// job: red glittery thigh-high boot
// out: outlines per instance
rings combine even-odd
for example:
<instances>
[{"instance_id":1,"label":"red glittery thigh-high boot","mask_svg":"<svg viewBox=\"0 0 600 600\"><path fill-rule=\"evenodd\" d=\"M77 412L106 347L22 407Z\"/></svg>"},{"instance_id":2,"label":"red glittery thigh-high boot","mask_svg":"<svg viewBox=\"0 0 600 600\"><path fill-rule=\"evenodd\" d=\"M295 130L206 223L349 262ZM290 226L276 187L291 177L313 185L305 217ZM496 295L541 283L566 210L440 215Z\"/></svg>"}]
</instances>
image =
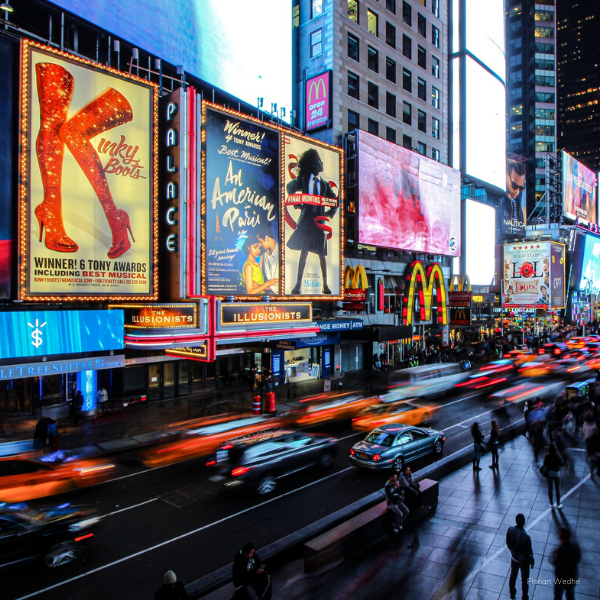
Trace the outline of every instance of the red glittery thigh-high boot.
<instances>
[{"instance_id":1,"label":"red glittery thigh-high boot","mask_svg":"<svg viewBox=\"0 0 600 600\"><path fill-rule=\"evenodd\" d=\"M45 244L48 249L60 252L76 252L79 246L65 233L62 216L62 195L61 191L64 144L59 135L60 129L66 120L70 102L73 94L74 80L72 75L60 65L49 63L37 63L36 68L37 87L40 106L40 128L36 142L36 150L41 176L44 194L44 200L34 209L39 226L39 241L42 242L44 227L46 231Z\"/></svg>"},{"instance_id":2,"label":"red glittery thigh-high boot","mask_svg":"<svg viewBox=\"0 0 600 600\"><path fill-rule=\"evenodd\" d=\"M113 88L109 88L82 109L61 127L60 136L71 152L93 187L103 208L112 232L112 245L107 254L109 258L115 258L125 253L131 247L128 231L134 241L128 214L125 210L118 209L113 200L100 158L90 140L101 133L133 120L133 111L127 99L119 92Z\"/></svg>"}]
</instances>

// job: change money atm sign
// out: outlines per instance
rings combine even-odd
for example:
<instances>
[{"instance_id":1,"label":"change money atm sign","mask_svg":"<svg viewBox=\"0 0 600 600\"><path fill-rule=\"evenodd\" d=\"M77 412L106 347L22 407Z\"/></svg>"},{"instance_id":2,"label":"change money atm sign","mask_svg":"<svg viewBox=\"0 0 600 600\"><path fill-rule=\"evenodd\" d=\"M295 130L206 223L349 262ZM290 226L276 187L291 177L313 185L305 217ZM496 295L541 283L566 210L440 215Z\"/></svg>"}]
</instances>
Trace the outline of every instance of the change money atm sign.
<instances>
[{"instance_id":1,"label":"change money atm sign","mask_svg":"<svg viewBox=\"0 0 600 600\"><path fill-rule=\"evenodd\" d=\"M306 80L305 113L306 118L305 125L305 131L308 132L327 126L331 113L330 109L331 103L330 95L331 89L331 71L326 72Z\"/></svg>"}]
</instances>

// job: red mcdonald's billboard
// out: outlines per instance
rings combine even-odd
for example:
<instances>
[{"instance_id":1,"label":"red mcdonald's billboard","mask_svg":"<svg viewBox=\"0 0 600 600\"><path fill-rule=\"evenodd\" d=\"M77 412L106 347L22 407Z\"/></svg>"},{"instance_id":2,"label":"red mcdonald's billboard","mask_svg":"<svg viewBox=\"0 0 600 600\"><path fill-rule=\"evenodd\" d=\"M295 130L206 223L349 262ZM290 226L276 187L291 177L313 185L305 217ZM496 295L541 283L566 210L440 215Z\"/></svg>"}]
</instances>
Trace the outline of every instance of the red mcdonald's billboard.
<instances>
[{"instance_id":1,"label":"red mcdonald's billboard","mask_svg":"<svg viewBox=\"0 0 600 600\"><path fill-rule=\"evenodd\" d=\"M330 84L331 74L330 70L306 80L305 111L305 131L308 132L327 126L330 116L330 94L331 86Z\"/></svg>"}]
</instances>

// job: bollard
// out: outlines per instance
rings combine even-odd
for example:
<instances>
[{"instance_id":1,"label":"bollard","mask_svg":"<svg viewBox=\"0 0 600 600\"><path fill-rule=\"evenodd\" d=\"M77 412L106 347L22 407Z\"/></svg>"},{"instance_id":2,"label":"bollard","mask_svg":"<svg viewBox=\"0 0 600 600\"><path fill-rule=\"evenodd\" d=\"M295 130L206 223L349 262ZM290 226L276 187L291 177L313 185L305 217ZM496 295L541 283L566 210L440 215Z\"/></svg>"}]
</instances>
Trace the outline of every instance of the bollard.
<instances>
[{"instance_id":1,"label":"bollard","mask_svg":"<svg viewBox=\"0 0 600 600\"><path fill-rule=\"evenodd\" d=\"M276 411L275 392L267 392L266 396L265 411L267 413L275 413Z\"/></svg>"},{"instance_id":2,"label":"bollard","mask_svg":"<svg viewBox=\"0 0 600 600\"><path fill-rule=\"evenodd\" d=\"M261 413L261 396L257 395L253 397L252 408L252 414L256 415L260 415Z\"/></svg>"}]
</instances>

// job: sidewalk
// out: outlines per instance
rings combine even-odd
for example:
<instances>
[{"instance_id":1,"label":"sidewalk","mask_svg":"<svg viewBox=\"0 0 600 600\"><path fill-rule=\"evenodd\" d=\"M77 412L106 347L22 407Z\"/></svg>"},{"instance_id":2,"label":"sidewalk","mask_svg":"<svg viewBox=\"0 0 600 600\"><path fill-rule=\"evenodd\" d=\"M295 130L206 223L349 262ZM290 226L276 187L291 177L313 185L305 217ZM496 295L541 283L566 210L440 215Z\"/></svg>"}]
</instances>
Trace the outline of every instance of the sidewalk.
<instances>
[{"instance_id":1,"label":"sidewalk","mask_svg":"<svg viewBox=\"0 0 600 600\"><path fill-rule=\"evenodd\" d=\"M600 514L599 505L600 485L598 478L590 479L584 451L571 450L574 466L573 474L564 469L561 483L563 511L549 510L546 481L539 473L528 442L520 436L503 449L499 476L488 468L489 454L482 458L483 469L478 475L468 466L440 481L440 501L436 513L419 528L420 545L412 550L407 547L414 537L410 531L401 537L390 536L385 542L358 560L347 560L337 567L317 574L304 574L302 559L290 563L273 575L273 597L279 600L380 600L399 599L420 600L462 598L469 600L509 600L508 581L511 555L505 545L507 527L514 525L516 513L522 512L527 519L526 528L532 539L535 561L528 595L531 600L552 600L554 570L548 559L558 544L558 528L568 526L582 549L582 562L579 569L580 582L576 589L577 600L590 600L600 598ZM457 572L457 564L466 574L462 597L451 589L451 581ZM232 586L227 586L207 596L207 600L228 600L232 595ZM517 584L517 598L521 598L520 578Z\"/></svg>"},{"instance_id":2,"label":"sidewalk","mask_svg":"<svg viewBox=\"0 0 600 600\"><path fill-rule=\"evenodd\" d=\"M96 419L87 420L79 425L74 425L68 416L67 404L42 408L41 412L34 415L26 413L11 413L0 421L0 443L31 441L37 421L43 416L48 416L57 421L60 435L59 446L62 450L80 450L108 452L148 444L161 438L171 425L183 421L223 413L250 414L252 405L252 397L261 391L250 391L248 381L243 384L216 388L212 383L188 396L172 399L134 404L124 407L122 403L114 401L112 415L108 417L101 415L99 410ZM324 379L311 380L274 387L278 410L296 408L300 399L324 393ZM385 391L390 370L384 371L361 371L347 374L341 379L343 388L338 392L363 391L367 394Z\"/></svg>"}]
</instances>

